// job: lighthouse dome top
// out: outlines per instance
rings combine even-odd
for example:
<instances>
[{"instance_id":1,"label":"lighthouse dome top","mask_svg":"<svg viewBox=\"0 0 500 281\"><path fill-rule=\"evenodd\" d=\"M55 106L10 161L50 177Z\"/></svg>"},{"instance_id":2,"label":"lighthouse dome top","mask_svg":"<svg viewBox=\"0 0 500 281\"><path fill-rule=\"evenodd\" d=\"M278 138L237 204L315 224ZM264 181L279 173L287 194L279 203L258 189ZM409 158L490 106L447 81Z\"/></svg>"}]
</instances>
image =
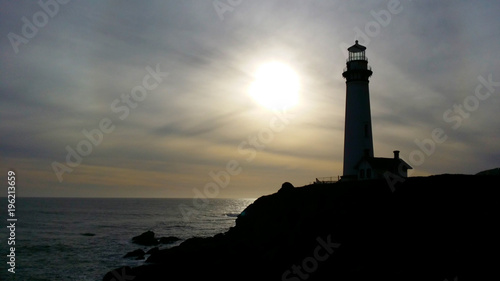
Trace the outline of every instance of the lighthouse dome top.
<instances>
[{"instance_id":1,"label":"lighthouse dome top","mask_svg":"<svg viewBox=\"0 0 500 281\"><path fill-rule=\"evenodd\" d=\"M354 45L348 48L349 53L348 56L347 62L358 61L367 61L368 60L365 54L366 47L359 44L358 41L359 40L356 40Z\"/></svg>"},{"instance_id":2,"label":"lighthouse dome top","mask_svg":"<svg viewBox=\"0 0 500 281\"><path fill-rule=\"evenodd\" d=\"M366 47L359 44L358 41L359 40L356 40L354 45L348 48L348 51L352 53L356 53L365 51L366 49Z\"/></svg>"}]
</instances>

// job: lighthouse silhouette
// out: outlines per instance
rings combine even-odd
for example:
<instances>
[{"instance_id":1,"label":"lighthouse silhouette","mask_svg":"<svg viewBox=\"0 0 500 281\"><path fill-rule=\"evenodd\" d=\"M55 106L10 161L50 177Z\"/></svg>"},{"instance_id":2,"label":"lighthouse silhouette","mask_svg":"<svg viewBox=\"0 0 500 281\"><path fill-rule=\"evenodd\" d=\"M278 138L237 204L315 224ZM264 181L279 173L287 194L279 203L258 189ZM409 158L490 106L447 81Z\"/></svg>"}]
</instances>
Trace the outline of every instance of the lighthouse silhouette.
<instances>
[{"instance_id":1,"label":"lighthouse silhouette","mask_svg":"<svg viewBox=\"0 0 500 281\"><path fill-rule=\"evenodd\" d=\"M373 72L368 64L368 60L365 54L366 47L362 46L356 40L354 45L348 48L348 52L347 65L342 75L346 80L346 97L345 122L343 177L355 177L358 173L356 166L363 157L373 157L373 142L371 120L369 89L369 78Z\"/></svg>"},{"instance_id":2,"label":"lighthouse silhouette","mask_svg":"<svg viewBox=\"0 0 500 281\"><path fill-rule=\"evenodd\" d=\"M346 98L344 140L343 180L356 179L360 180L364 179L387 178L388 176L407 177L407 170L413 168L403 160L399 158L399 151L395 149L393 158L378 158L374 157L371 114L370 104L369 83L369 79L373 73L365 53L366 47L359 44L357 39L354 45L348 48L348 56L345 69L342 74L346 81Z\"/></svg>"}]
</instances>

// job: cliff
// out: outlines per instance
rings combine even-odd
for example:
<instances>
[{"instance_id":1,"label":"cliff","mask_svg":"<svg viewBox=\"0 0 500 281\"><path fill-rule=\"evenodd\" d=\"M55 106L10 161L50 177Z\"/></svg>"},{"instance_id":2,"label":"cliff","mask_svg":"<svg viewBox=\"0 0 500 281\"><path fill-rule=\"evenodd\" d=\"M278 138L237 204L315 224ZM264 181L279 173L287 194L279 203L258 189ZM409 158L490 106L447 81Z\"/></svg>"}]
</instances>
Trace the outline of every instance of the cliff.
<instances>
[{"instance_id":1,"label":"cliff","mask_svg":"<svg viewBox=\"0 0 500 281\"><path fill-rule=\"evenodd\" d=\"M235 226L227 232L213 237L188 239L179 246L152 254L145 265L134 268L123 267L107 273L103 280L294 280L437 280L485 280L496 274L497 265L491 257L497 254L492 245L499 237L497 227L499 215L498 192L500 176L440 175L427 177L410 178L391 189L385 181L341 182L330 184L317 184L296 188L285 186L277 193L259 198L237 217Z\"/></svg>"}]
</instances>

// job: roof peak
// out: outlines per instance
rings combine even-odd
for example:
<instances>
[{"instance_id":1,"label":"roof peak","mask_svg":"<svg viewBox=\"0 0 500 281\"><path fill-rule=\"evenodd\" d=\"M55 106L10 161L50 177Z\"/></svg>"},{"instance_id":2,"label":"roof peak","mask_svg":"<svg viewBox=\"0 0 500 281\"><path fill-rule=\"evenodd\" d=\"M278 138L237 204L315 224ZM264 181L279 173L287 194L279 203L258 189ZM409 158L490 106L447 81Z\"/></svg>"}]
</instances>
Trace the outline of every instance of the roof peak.
<instances>
[{"instance_id":1,"label":"roof peak","mask_svg":"<svg viewBox=\"0 0 500 281\"><path fill-rule=\"evenodd\" d=\"M348 48L349 53L350 52L354 52L354 53L358 52L362 52L366 50L366 47L360 44L358 40L355 40L355 44L352 46Z\"/></svg>"}]
</instances>

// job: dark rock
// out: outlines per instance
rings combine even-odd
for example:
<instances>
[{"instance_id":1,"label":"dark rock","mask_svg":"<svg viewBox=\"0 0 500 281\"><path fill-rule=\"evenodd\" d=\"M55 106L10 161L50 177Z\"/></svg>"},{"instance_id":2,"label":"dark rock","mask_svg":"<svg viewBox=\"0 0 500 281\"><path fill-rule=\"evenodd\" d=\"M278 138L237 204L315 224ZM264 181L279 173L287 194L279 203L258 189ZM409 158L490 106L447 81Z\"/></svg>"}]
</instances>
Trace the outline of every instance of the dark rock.
<instances>
[{"instance_id":1,"label":"dark rock","mask_svg":"<svg viewBox=\"0 0 500 281\"><path fill-rule=\"evenodd\" d=\"M124 258L129 258L134 257L138 259L144 259L145 251L141 249L136 249L138 250L131 251L124 255Z\"/></svg>"},{"instance_id":2,"label":"dark rock","mask_svg":"<svg viewBox=\"0 0 500 281\"><path fill-rule=\"evenodd\" d=\"M155 247L150 249L145 253L147 254L151 254L155 253L159 251L159 247Z\"/></svg>"},{"instance_id":3,"label":"dark rock","mask_svg":"<svg viewBox=\"0 0 500 281\"><path fill-rule=\"evenodd\" d=\"M279 189L278 193L288 192L294 189L294 187L290 182L286 182L284 183L283 183L281 188Z\"/></svg>"},{"instance_id":4,"label":"dark rock","mask_svg":"<svg viewBox=\"0 0 500 281\"><path fill-rule=\"evenodd\" d=\"M109 272L103 277L103 281L109 281L128 280L134 280L137 274L134 269L128 266L124 266L116 269Z\"/></svg>"},{"instance_id":5,"label":"dark rock","mask_svg":"<svg viewBox=\"0 0 500 281\"><path fill-rule=\"evenodd\" d=\"M500 168L493 168L495 169L491 169L480 172L475 175L498 175L496 176L500 175Z\"/></svg>"},{"instance_id":6,"label":"dark rock","mask_svg":"<svg viewBox=\"0 0 500 281\"><path fill-rule=\"evenodd\" d=\"M157 239L155 237L155 233L152 231L149 231L145 232L140 235L133 237L132 240L133 243L141 245L148 246L158 245L159 243Z\"/></svg>"},{"instance_id":7,"label":"dark rock","mask_svg":"<svg viewBox=\"0 0 500 281\"><path fill-rule=\"evenodd\" d=\"M91 237L97 235L93 233L81 233L82 236L87 236Z\"/></svg>"},{"instance_id":8,"label":"dark rock","mask_svg":"<svg viewBox=\"0 0 500 281\"><path fill-rule=\"evenodd\" d=\"M175 242L181 240L180 238L173 236L170 236L166 237L162 237L159 239L159 243L162 244L170 244Z\"/></svg>"}]
</instances>

